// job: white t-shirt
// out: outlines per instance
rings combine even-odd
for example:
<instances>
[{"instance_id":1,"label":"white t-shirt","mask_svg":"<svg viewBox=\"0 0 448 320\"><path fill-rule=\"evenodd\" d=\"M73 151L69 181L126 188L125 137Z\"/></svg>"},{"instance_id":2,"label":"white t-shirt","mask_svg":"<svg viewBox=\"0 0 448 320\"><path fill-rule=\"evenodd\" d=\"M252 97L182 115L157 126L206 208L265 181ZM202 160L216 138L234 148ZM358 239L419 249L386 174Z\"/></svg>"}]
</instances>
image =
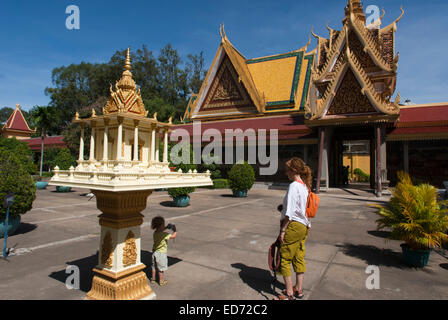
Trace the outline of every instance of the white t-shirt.
<instances>
[{"instance_id":1,"label":"white t-shirt","mask_svg":"<svg viewBox=\"0 0 448 320\"><path fill-rule=\"evenodd\" d=\"M283 209L281 213L282 215L281 219L283 220L287 215L291 221L296 221L305 225L310 228L311 224L309 220L306 215L306 207L308 195L308 189L305 184L297 181L293 181L290 185L286 194L283 200Z\"/></svg>"}]
</instances>

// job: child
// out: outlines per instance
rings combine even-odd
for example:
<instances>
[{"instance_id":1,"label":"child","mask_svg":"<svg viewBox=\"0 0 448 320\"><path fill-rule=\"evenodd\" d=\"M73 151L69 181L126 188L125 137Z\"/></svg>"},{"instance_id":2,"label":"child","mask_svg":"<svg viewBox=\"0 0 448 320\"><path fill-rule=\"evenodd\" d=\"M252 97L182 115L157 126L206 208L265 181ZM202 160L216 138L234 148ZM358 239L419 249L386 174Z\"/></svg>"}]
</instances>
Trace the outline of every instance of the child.
<instances>
[{"instance_id":1,"label":"child","mask_svg":"<svg viewBox=\"0 0 448 320\"><path fill-rule=\"evenodd\" d=\"M152 274L151 283L155 285L156 273L156 266L158 270L159 280L159 285L162 286L166 285L168 282L163 279L164 275L164 271L168 270L167 247L167 241L170 239L175 239L177 234L175 225L172 225L173 234L163 231L167 229L164 218L160 216L158 216L152 219L151 227L155 230L153 236L154 243L153 247L152 262Z\"/></svg>"}]
</instances>

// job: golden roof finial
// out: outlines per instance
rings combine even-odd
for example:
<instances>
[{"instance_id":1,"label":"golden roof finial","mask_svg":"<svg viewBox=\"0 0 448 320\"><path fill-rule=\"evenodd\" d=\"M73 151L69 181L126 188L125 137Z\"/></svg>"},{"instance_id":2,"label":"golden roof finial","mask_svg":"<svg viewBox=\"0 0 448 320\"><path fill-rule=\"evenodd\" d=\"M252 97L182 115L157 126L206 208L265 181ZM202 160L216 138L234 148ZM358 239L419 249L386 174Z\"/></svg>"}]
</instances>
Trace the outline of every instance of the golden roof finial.
<instances>
[{"instance_id":1,"label":"golden roof finial","mask_svg":"<svg viewBox=\"0 0 448 320\"><path fill-rule=\"evenodd\" d=\"M77 112L75 112L75 120L79 120L79 113Z\"/></svg>"},{"instance_id":2,"label":"golden roof finial","mask_svg":"<svg viewBox=\"0 0 448 320\"><path fill-rule=\"evenodd\" d=\"M91 117L96 117L96 113L94 108L92 108L92 112Z\"/></svg>"},{"instance_id":3,"label":"golden roof finial","mask_svg":"<svg viewBox=\"0 0 448 320\"><path fill-rule=\"evenodd\" d=\"M400 8L401 12L401 14L395 21L395 23L398 23L402 18L404 14L404 10L402 6Z\"/></svg>"},{"instance_id":4,"label":"golden roof finial","mask_svg":"<svg viewBox=\"0 0 448 320\"><path fill-rule=\"evenodd\" d=\"M20 109L20 105L18 104L16 104L16 109Z\"/></svg>"},{"instance_id":5,"label":"golden roof finial","mask_svg":"<svg viewBox=\"0 0 448 320\"><path fill-rule=\"evenodd\" d=\"M156 120L157 120L157 112L155 112L153 116L153 119Z\"/></svg>"},{"instance_id":6,"label":"golden roof finial","mask_svg":"<svg viewBox=\"0 0 448 320\"><path fill-rule=\"evenodd\" d=\"M172 117L171 117L168 119L168 123L171 124L172 124Z\"/></svg>"},{"instance_id":7,"label":"golden roof finial","mask_svg":"<svg viewBox=\"0 0 448 320\"><path fill-rule=\"evenodd\" d=\"M318 40L319 40L319 36L314 33L314 26L312 26L311 34Z\"/></svg>"},{"instance_id":8,"label":"golden roof finial","mask_svg":"<svg viewBox=\"0 0 448 320\"><path fill-rule=\"evenodd\" d=\"M125 63L125 64L124 68L128 71L132 70L131 69L130 51L130 49L128 46L127 53Z\"/></svg>"}]
</instances>

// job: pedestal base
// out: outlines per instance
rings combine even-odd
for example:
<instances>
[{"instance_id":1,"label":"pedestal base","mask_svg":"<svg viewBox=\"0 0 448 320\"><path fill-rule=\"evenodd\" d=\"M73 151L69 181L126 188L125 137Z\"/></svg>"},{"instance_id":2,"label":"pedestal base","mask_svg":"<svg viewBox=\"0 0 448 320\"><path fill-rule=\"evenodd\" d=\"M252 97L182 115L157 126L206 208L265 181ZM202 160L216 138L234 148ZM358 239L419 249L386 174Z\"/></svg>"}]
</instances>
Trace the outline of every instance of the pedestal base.
<instances>
[{"instance_id":1,"label":"pedestal base","mask_svg":"<svg viewBox=\"0 0 448 320\"><path fill-rule=\"evenodd\" d=\"M156 295L152 290L148 283L148 279L145 273L141 270L145 269L145 265L141 265L136 267L116 273L103 269L94 268L93 270L95 274L93 278L91 290L87 293L86 298L89 300L148 300L155 299Z\"/></svg>"}]
</instances>

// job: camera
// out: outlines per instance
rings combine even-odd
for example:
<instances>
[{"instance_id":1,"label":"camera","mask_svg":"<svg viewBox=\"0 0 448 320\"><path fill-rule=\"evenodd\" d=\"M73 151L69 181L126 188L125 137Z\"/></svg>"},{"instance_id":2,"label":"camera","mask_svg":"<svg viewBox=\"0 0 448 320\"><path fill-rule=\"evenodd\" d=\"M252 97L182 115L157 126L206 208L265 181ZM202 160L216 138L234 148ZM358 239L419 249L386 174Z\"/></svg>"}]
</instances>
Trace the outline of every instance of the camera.
<instances>
[{"instance_id":1,"label":"camera","mask_svg":"<svg viewBox=\"0 0 448 320\"><path fill-rule=\"evenodd\" d=\"M282 204L278 206L277 209L280 213L281 212L283 211L283 205Z\"/></svg>"},{"instance_id":2,"label":"camera","mask_svg":"<svg viewBox=\"0 0 448 320\"><path fill-rule=\"evenodd\" d=\"M175 225L170 223L170 225L169 223L166 227L166 229L169 229L175 231L176 229Z\"/></svg>"}]
</instances>

